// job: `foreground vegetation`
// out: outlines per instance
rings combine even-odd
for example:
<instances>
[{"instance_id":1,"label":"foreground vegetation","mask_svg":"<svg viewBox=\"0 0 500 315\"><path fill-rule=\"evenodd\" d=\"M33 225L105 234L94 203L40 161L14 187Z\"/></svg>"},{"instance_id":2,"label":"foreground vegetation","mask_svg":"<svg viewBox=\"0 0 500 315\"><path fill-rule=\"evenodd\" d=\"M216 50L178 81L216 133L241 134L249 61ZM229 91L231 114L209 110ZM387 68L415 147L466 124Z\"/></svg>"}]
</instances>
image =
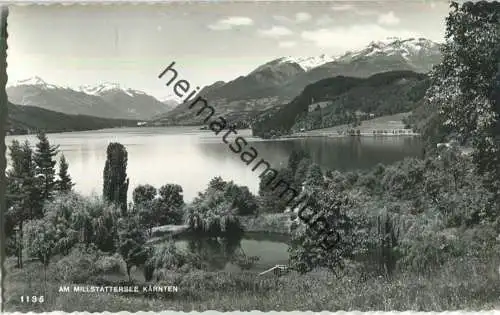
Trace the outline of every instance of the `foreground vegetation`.
<instances>
[{"instance_id":1,"label":"foreground vegetation","mask_svg":"<svg viewBox=\"0 0 500 315\"><path fill-rule=\"evenodd\" d=\"M174 273L158 284L178 285L180 291L176 293L158 295L154 298L138 295L57 293L59 285L69 285L71 280L61 280L55 269L49 271L49 276L53 280L44 287L39 264L33 263L21 271L8 262L6 266L9 277L5 287L7 294L6 305L8 310L15 310L25 312L32 310L45 311L59 310L68 312L85 310L90 312L111 311L159 311L170 310L189 311L193 310L202 311L208 310L231 311L237 309L243 311L257 310L266 311L279 310L283 311L306 310L315 311L330 310L363 311L377 310L382 311L404 311L408 310L423 311L476 310L498 309L500 305L498 299L500 292L498 286L498 276L492 262L486 263L471 258L461 260L449 261L437 271L426 276L404 273L390 279L380 277L362 278L354 271L339 278L325 271L307 274L299 277L293 273L277 279L257 277L254 273L202 272ZM30 294L45 294L46 302L35 306L19 302L18 297L25 293L29 283L31 283ZM143 283L139 279L135 284ZM78 272L74 266L74 273Z\"/></svg>"},{"instance_id":2,"label":"foreground vegetation","mask_svg":"<svg viewBox=\"0 0 500 315\"><path fill-rule=\"evenodd\" d=\"M276 175L269 172L262 177L258 197L246 188L216 176L189 205L183 201L182 187L169 182L158 189L146 184L134 188L132 202L128 202L127 151L122 144L112 143L108 145L102 196L84 197L72 192L73 185L66 161L61 157L57 174L55 166L58 148L50 144L43 133L38 135L39 142L33 150L29 144L13 143L9 149L13 164L7 173L8 203L6 233L9 240L6 285L6 309L22 311L37 310L91 311L202 310L364 310L407 310L438 311L460 309L493 309L499 307L500 282L500 115L499 110L500 70L494 66L500 64L500 4L480 2L476 4L453 5L449 18L443 63L431 74L432 84L426 95L427 106L439 107L422 125L426 142L455 140L473 147L472 155L463 154L458 144L437 147L430 145L423 159L409 158L392 165L380 165L368 171L342 172L321 169L305 152L293 152L286 166ZM258 257L248 257L240 249L240 239L245 231L261 229L265 225L270 230L286 230L290 235L290 272L282 277L258 276L252 267ZM178 285L179 292L168 294L124 294L58 293L59 286L73 284L118 285L147 284ZM156 226L171 224L188 226L190 237L187 250L181 250L168 240L160 246L153 246L147 242ZM336 231L340 237L330 249L321 248L320 218ZM272 182L285 181L300 194L302 203L292 205L285 196L290 190L269 189ZM46 296L43 304L22 304L18 298L27 292ZM299 216L304 203L314 210L307 225ZM470 49L478 49L474 60L460 58ZM240 267L241 272L222 271L228 262ZM462 28L467 28L471 36L461 37ZM475 47L478 42L489 44Z\"/></svg>"}]
</instances>

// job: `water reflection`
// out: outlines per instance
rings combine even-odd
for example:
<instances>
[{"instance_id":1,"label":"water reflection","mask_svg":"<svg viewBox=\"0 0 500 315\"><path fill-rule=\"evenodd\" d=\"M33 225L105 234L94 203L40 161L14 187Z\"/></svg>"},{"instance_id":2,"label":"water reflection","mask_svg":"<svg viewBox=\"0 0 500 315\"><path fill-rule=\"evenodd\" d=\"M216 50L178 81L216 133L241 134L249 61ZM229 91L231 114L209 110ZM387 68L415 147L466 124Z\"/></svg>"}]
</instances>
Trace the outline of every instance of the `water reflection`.
<instances>
[{"instance_id":1,"label":"water reflection","mask_svg":"<svg viewBox=\"0 0 500 315\"><path fill-rule=\"evenodd\" d=\"M191 127L178 127L176 128L129 128L67 133L49 134L48 137L52 144L59 144L69 163L69 171L76 184L75 189L83 194L100 193L102 188L102 175L105 162L107 145L111 142L120 142L128 149L128 166L127 170L130 180L129 199L136 185L149 183L157 188L170 182L183 186L185 200L189 202L201 191L205 189L209 181L217 175L226 180L233 180L239 185L248 186L251 192L258 193L259 173L254 172L222 141L222 137L214 135L212 131L201 131ZM286 165L288 157L292 150L300 148L310 153L313 160L326 169L350 170L355 169L367 169L379 163L392 163L407 156L419 156L421 145L417 139L405 137L383 137L307 138L283 140L270 140L264 141L251 137L248 130L239 131L258 151L260 157L268 161L276 168ZM36 137L32 136L9 136L5 139L9 145L14 138L23 141L27 138L32 144L36 144Z\"/></svg>"},{"instance_id":2,"label":"water reflection","mask_svg":"<svg viewBox=\"0 0 500 315\"><path fill-rule=\"evenodd\" d=\"M284 264L288 263L289 256L288 251L288 236L265 233L246 233L242 239L223 240L207 239L197 239L193 237L185 236L181 239L175 241L176 246L181 250L186 251L195 257L198 257L198 264L208 270L222 270L233 271L249 269L255 271L263 271L277 264Z\"/></svg>"}]
</instances>

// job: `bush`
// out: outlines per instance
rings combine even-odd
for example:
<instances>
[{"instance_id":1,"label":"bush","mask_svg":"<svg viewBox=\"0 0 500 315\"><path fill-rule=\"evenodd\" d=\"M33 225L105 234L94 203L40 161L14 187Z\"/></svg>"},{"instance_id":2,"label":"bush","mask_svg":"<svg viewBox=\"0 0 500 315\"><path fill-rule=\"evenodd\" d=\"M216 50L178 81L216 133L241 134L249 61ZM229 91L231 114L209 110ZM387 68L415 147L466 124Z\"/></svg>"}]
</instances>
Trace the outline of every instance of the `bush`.
<instances>
[{"instance_id":1,"label":"bush","mask_svg":"<svg viewBox=\"0 0 500 315\"><path fill-rule=\"evenodd\" d=\"M82 245L76 245L68 255L57 261L54 267L54 275L58 281L82 283L98 275L99 271L96 263L99 258L99 253L93 248L87 248Z\"/></svg>"},{"instance_id":2,"label":"bush","mask_svg":"<svg viewBox=\"0 0 500 315\"><path fill-rule=\"evenodd\" d=\"M116 254L114 254L110 256L102 256L97 259L96 263L96 267L99 273L110 274L114 273L115 274L124 274L124 262L120 255L115 253Z\"/></svg>"}]
</instances>

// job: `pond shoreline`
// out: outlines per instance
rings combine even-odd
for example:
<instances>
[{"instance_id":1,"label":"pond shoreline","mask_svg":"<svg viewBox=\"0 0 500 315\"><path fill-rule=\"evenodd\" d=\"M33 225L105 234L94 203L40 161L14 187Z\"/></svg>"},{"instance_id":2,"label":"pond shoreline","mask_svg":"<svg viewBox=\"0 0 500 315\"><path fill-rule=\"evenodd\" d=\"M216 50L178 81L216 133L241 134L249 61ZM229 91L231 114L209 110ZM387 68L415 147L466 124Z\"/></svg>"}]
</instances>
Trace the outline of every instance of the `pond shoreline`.
<instances>
[{"instance_id":1,"label":"pond shoreline","mask_svg":"<svg viewBox=\"0 0 500 315\"><path fill-rule=\"evenodd\" d=\"M256 216L240 216L239 218L246 235L253 239L258 239L265 235L287 239L290 237L290 228L291 222L289 214L283 213L277 213L275 214L264 214ZM185 225L165 225L153 228L152 236L148 239L147 244L153 245L167 240L171 238L178 238L184 236L189 233L189 226Z\"/></svg>"}]
</instances>

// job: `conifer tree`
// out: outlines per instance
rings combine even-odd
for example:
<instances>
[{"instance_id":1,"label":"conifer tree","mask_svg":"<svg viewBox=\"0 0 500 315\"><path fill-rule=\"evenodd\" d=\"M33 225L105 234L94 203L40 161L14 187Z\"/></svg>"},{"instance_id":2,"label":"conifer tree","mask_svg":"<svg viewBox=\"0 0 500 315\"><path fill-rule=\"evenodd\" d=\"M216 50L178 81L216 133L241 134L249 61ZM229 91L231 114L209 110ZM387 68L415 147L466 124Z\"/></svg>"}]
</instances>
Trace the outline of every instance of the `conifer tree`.
<instances>
[{"instance_id":1,"label":"conifer tree","mask_svg":"<svg viewBox=\"0 0 500 315\"><path fill-rule=\"evenodd\" d=\"M18 243L18 266L22 268L22 245L21 241L23 237L22 233L25 221L42 217L42 211L43 201L41 198L41 189L39 180L35 176L35 167L33 161L33 153L30 144L26 141L22 146L15 139L9 147L12 166L7 173L8 182L6 199L8 208L5 213L11 224L11 227L6 227L7 233L11 233L14 227L18 228L20 235L16 235Z\"/></svg>"},{"instance_id":2,"label":"conifer tree","mask_svg":"<svg viewBox=\"0 0 500 315\"><path fill-rule=\"evenodd\" d=\"M55 168L56 162L55 157L58 153L59 146L51 145L45 133L40 131L37 135L39 141L36 146L34 157L34 163L35 161L37 175L40 177L43 182L42 197L43 201L51 198L55 183Z\"/></svg>"},{"instance_id":3,"label":"conifer tree","mask_svg":"<svg viewBox=\"0 0 500 315\"><path fill-rule=\"evenodd\" d=\"M71 177L68 172L68 168L69 166L64 155L61 155L59 162L59 171L58 173L59 179L57 182L56 189L62 192L67 192L71 191L74 184L72 181Z\"/></svg>"}]
</instances>

